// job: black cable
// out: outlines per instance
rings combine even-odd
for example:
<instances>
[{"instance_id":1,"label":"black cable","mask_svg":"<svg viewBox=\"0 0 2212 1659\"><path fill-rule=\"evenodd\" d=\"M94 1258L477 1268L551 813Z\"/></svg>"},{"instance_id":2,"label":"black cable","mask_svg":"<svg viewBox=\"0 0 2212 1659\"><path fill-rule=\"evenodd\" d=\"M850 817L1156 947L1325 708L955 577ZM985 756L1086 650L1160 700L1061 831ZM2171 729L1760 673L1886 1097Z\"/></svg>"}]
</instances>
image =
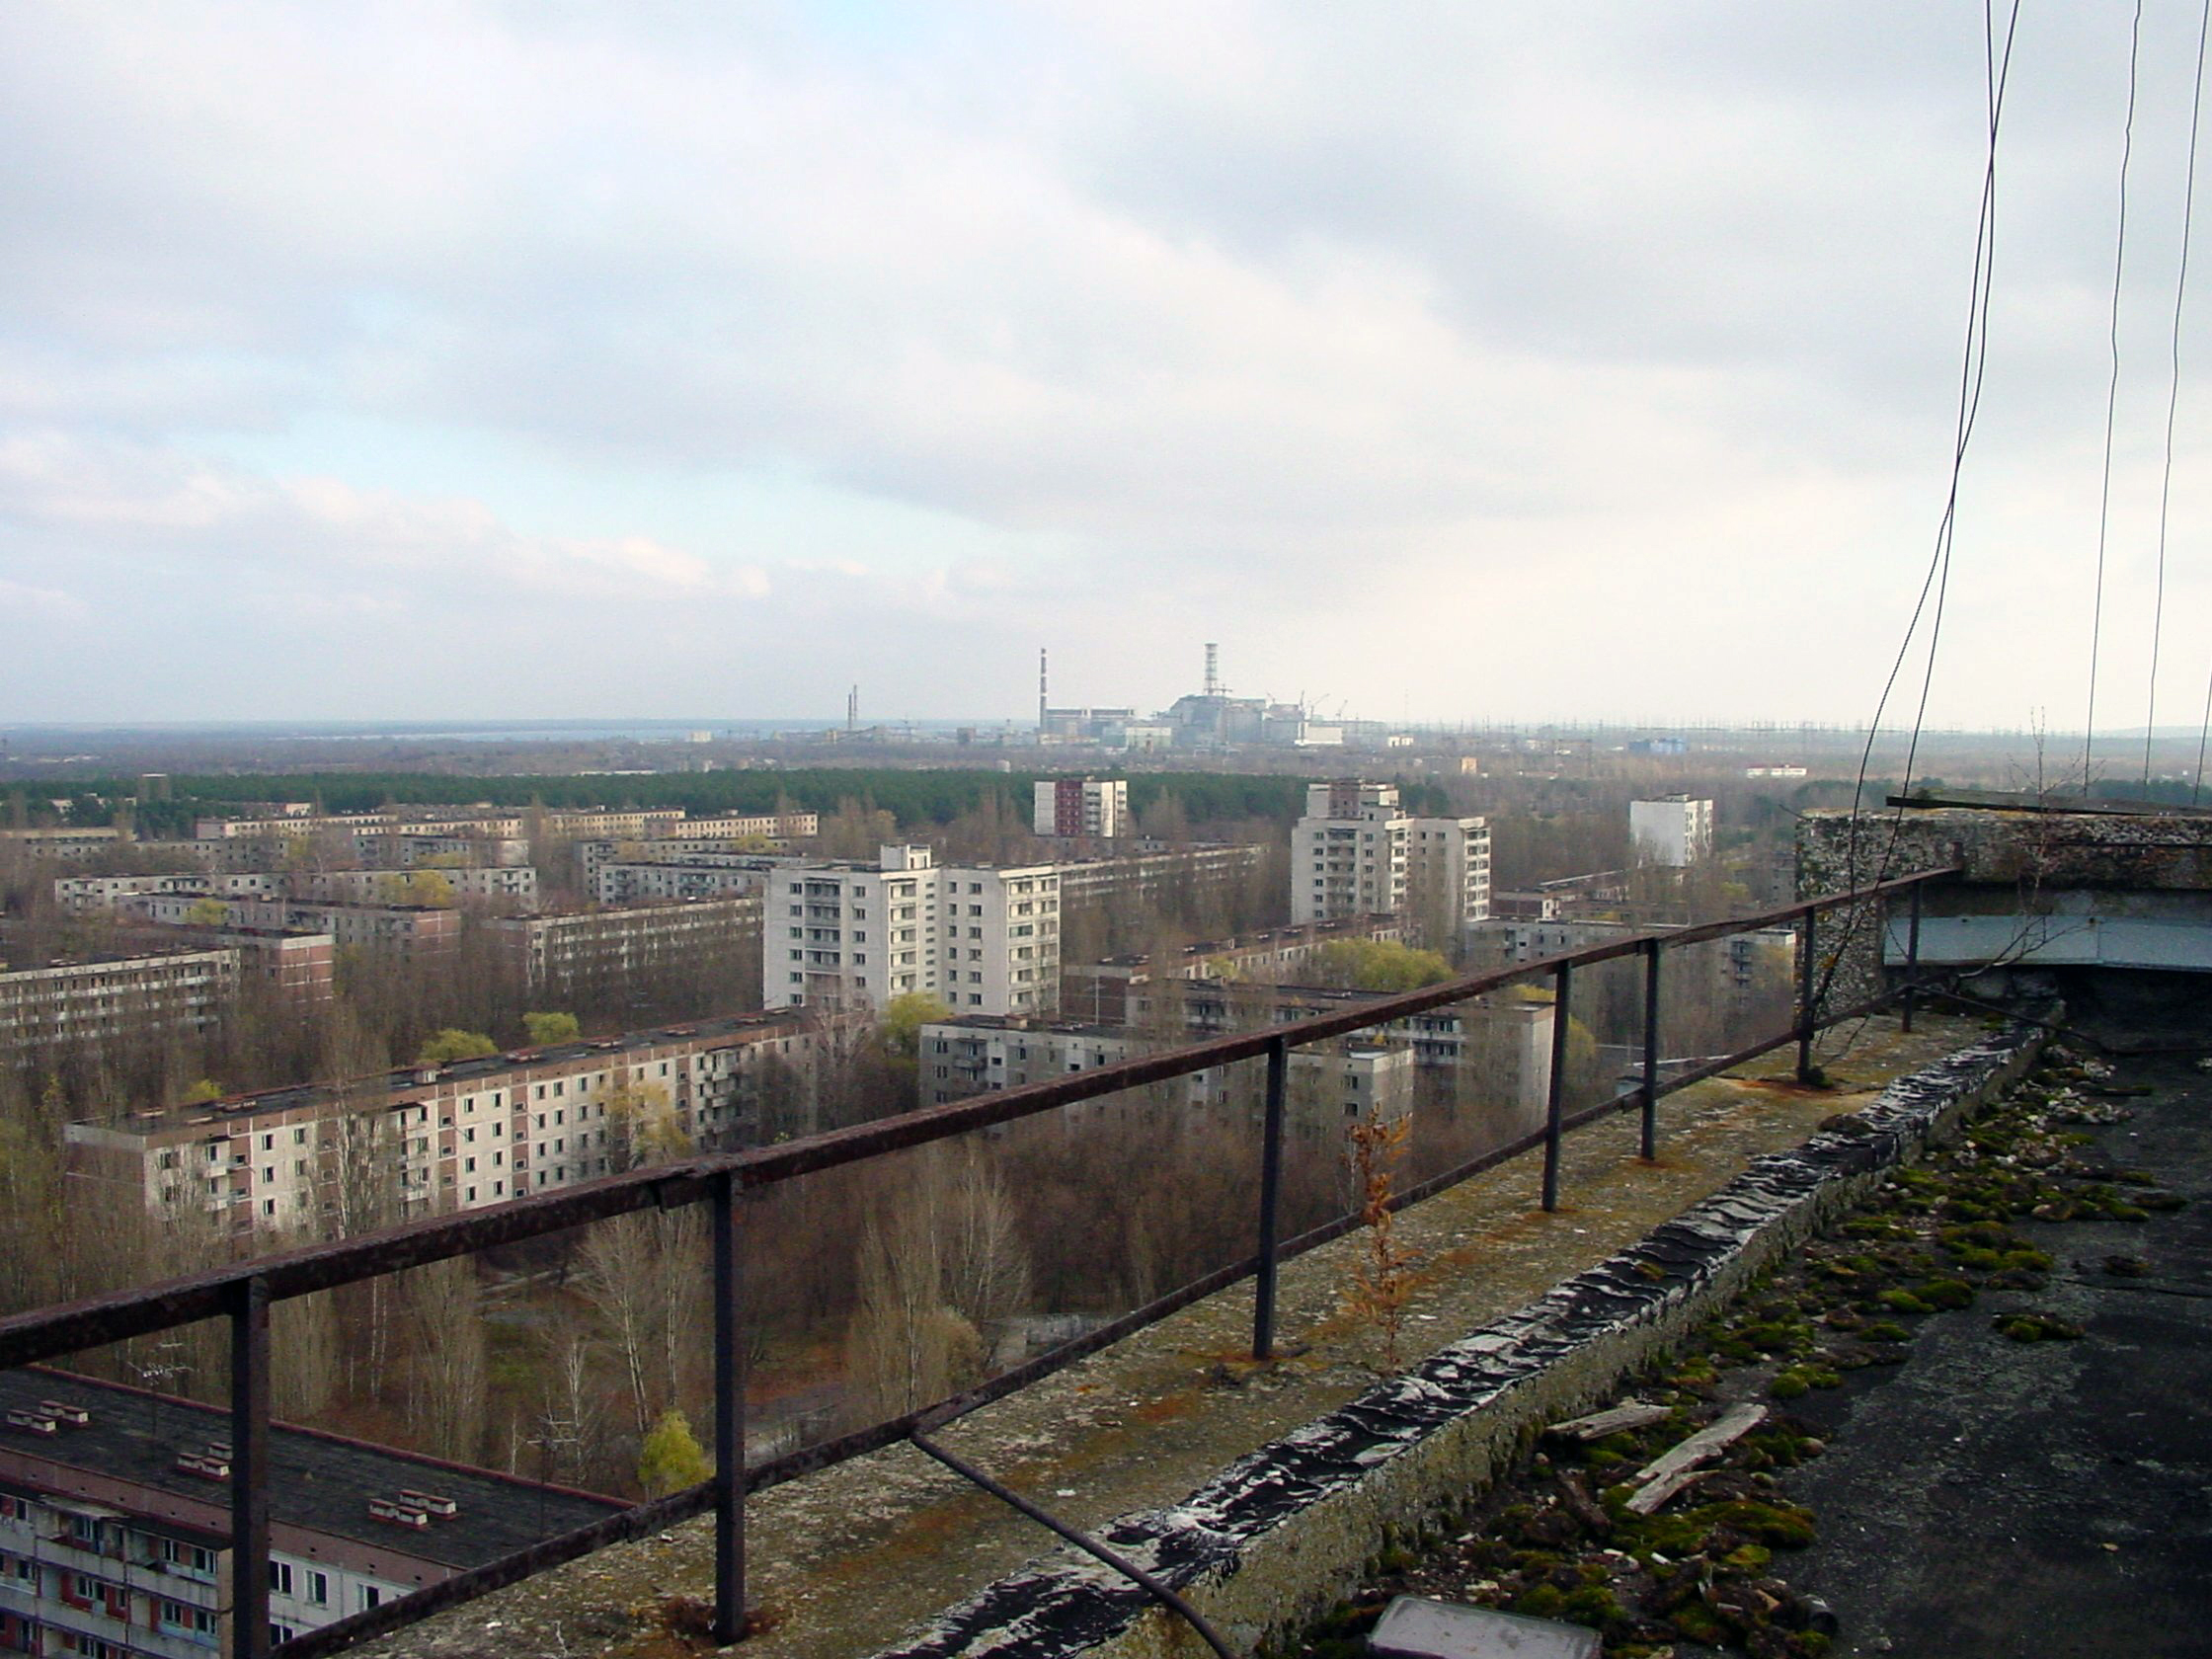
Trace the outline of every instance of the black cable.
<instances>
[{"instance_id":1,"label":"black cable","mask_svg":"<svg viewBox=\"0 0 2212 1659\"><path fill-rule=\"evenodd\" d=\"M1991 0L1984 0L1985 99L1988 118L1988 143L1976 240L1950 477L1930 565L1869 727L1856 781L1846 846L1846 887L1859 886L1857 852L1865 781L1882 715L1904 666L1933 590L1938 602L1930 627L1927 668L1906 757L1905 773L1875 881L1886 880L1901 835L1905 797L1909 795L1935 667L1965 454L1976 424L1985 376L1996 238L1996 169L2003 109L2021 0L2012 3L2002 54L1997 51ZM1819 979L1812 1005L1819 1006L1827 999L1846 953L1838 950Z\"/></svg>"},{"instance_id":2,"label":"black cable","mask_svg":"<svg viewBox=\"0 0 2212 1659\"><path fill-rule=\"evenodd\" d=\"M2180 331L2193 213L2193 194L2208 36L2212 36L2212 0L2205 0L2200 21L2184 197L2183 233L2177 273L2172 331L2170 394L2166 431L2158 545L2158 565L2149 703L2146 721L2144 787L2147 795L2150 782L2152 732L2155 716L2158 667L2163 623L2163 601L2168 526L2168 506L2172 466L2173 439L2180 371ZM2208 708L2205 727L2201 729L2198 769L2192 776L2192 805L2197 799L2206 735L2212 732L2212 708Z\"/></svg>"},{"instance_id":3,"label":"black cable","mask_svg":"<svg viewBox=\"0 0 2212 1659\"><path fill-rule=\"evenodd\" d=\"M2212 677L2208 677L2206 700L2203 717L2200 727L2200 740L2195 768L2192 774L2191 806L2198 806L2208 737L2212 737Z\"/></svg>"},{"instance_id":4,"label":"black cable","mask_svg":"<svg viewBox=\"0 0 2212 1659\"><path fill-rule=\"evenodd\" d=\"M2117 394L2120 374L2119 328L2126 234L2127 179L2132 150L2132 129L2136 105L2142 0L2137 0L2133 12L2122 156L2120 165L2114 274L2109 328L2110 368L2103 451L2099 527L2096 552L2082 792L2086 798L2092 792L2092 756L2100 636L2101 605L2108 527L2108 516Z\"/></svg>"},{"instance_id":5,"label":"black cable","mask_svg":"<svg viewBox=\"0 0 2212 1659\"><path fill-rule=\"evenodd\" d=\"M1865 782L1881 722L1939 574L1946 576L1965 453L1976 422L1986 363L1989 299L1995 255L1995 199L1998 139L2020 0L2013 0L2002 58L1997 57L1991 0L1984 0L1985 51L1985 96L1988 118L1988 143L1976 238L1950 479L1929 567L1870 723L1856 774L1846 850L1846 887L1859 886L1857 850ZM1901 793L1910 791L1926 695L1926 683L1909 750ZM1880 867L1885 874L1894 850L1903 809L1898 808ZM1930 633L1930 674L1939 632L1939 620Z\"/></svg>"}]
</instances>

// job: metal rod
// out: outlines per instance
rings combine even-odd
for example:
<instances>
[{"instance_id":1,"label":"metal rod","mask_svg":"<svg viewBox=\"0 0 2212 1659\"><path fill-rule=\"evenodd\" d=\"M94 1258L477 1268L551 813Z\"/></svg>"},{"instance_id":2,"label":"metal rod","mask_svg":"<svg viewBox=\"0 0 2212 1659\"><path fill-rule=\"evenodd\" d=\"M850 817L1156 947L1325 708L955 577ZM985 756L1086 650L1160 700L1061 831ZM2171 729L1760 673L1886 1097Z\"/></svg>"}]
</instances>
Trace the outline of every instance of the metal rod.
<instances>
[{"instance_id":1,"label":"metal rod","mask_svg":"<svg viewBox=\"0 0 2212 1659\"><path fill-rule=\"evenodd\" d=\"M265 1282L251 1276L235 1284L230 1293L231 1584L231 1652L235 1659L267 1659L271 1639L270 1603L272 1570L269 1530L270 1303Z\"/></svg>"},{"instance_id":2,"label":"metal rod","mask_svg":"<svg viewBox=\"0 0 2212 1659\"><path fill-rule=\"evenodd\" d=\"M1810 1085L1813 1080L1812 1049L1816 1027L1815 999L1816 917L1809 910L1802 919L1799 972L1796 1077L1799 1085Z\"/></svg>"},{"instance_id":3,"label":"metal rod","mask_svg":"<svg viewBox=\"0 0 2212 1659\"><path fill-rule=\"evenodd\" d=\"M714 1278L715 1408L715 1642L724 1647L740 1640L746 1632L746 1543L745 1540L747 1353L742 1318L744 1256L735 1177L726 1171L713 1180L712 1240Z\"/></svg>"},{"instance_id":4,"label":"metal rod","mask_svg":"<svg viewBox=\"0 0 2212 1659\"><path fill-rule=\"evenodd\" d=\"M1658 1082L1660 1033L1661 944L1656 937L1647 942L1645 955L1643 1043L1643 1071L1639 1151L1642 1158L1649 1160L1656 1158Z\"/></svg>"},{"instance_id":5,"label":"metal rod","mask_svg":"<svg viewBox=\"0 0 2212 1659\"><path fill-rule=\"evenodd\" d=\"M909 1437L916 1448L1060 1538L1130 1579L1146 1593L1181 1617L1222 1659L1241 1658L1182 1596L1129 1559L1051 1515L1027 1499L942 1448L917 1430Z\"/></svg>"},{"instance_id":6,"label":"metal rod","mask_svg":"<svg viewBox=\"0 0 2212 1659\"><path fill-rule=\"evenodd\" d=\"M1258 1258L1254 1298L1253 1358L1260 1362L1274 1358L1274 1329L1278 1269L1277 1254L1288 1050L1287 1042L1279 1037L1269 1047L1266 1057L1265 1103L1261 1166Z\"/></svg>"},{"instance_id":7,"label":"metal rod","mask_svg":"<svg viewBox=\"0 0 2212 1659\"><path fill-rule=\"evenodd\" d=\"M1542 1179L1542 1209L1548 1213L1558 1209L1559 1169L1561 1154L1563 1094L1565 1079L1568 1036L1571 1016L1571 968L1563 962L1556 969Z\"/></svg>"},{"instance_id":8,"label":"metal rod","mask_svg":"<svg viewBox=\"0 0 2212 1659\"><path fill-rule=\"evenodd\" d=\"M1905 985L1901 1007L1901 1029L1908 1036L1914 1031L1915 984L1918 972L1923 904L1923 887L1916 885L1910 892L1910 913Z\"/></svg>"}]
</instances>

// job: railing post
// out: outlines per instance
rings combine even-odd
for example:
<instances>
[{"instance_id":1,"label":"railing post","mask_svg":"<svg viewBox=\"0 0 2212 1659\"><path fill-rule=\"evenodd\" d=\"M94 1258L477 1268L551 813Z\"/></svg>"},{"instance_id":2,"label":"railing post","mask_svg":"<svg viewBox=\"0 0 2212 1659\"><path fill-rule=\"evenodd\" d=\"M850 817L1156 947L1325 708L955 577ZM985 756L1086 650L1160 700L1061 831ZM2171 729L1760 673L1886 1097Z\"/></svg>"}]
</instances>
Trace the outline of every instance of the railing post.
<instances>
[{"instance_id":1,"label":"railing post","mask_svg":"<svg viewBox=\"0 0 2212 1659\"><path fill-rule=\"evenodd\" d=\"M722 1647L741 1640L746 1629L746 1571L745 1548L747 1351L743 1326L744 1263L735 1175L725 1170L713 1177L711 1202L714 1292L715 1398L715 1642Z\"/></svg>"},{"instance_id":2,"label":"railing post","mask_svg":"<svg viewBox=\"0 0 2212 1659\"><path fill-rule=\"evenodd\" d=\"M1656 1112L1660 1043L1660 940L1654 936L1645 945L1644 1008L1640 1154L1646 1161L1656 1158Z\"/></svg>"},{"instance_id":3,"label":"railing post","mask_svg":"<svg viewBox=\"0 0 2212 1659\"><path fill-rule=\"evenodd\" d=\"M1542 1180L1542 1208L1546 1213L1557 1211L1567 1046L1571 1012L1571 971L1564 962L1555 971L1555 989Z\"/></svg>"},{"instance_id":4,"label":"railing post","mask_svg":"<svg viewBox=\"0 0 2212 1659\"><path fill-rule=\"evenodd\" d=\"M270 1320L267 1283L256 1274L233 1284L226 1293L230 1304L231 1576L232 1653L235 1659L266 1659L270 1646L271 1564L268 1492L270 1390Z\"/></svg>"},{"instance_id":5,"label":"railing post","mask_svg":"<svg viewBox=\"0 0 2212 1659\"><path fill-rule=\"evenodd\" d=\"M1901 1025L1904 1034L1911 1034L1914 1028L1915 994L1921 930L1924 884L1916 883L1910 891L1910 915Z\"/></svg>"},{"instance_id":6,"label":"railing post","mask_svg":"<svg viewBox=\"0 0 2212 1659\"><path fill-rule=\"evenodd\" d=\"M1271 1040L1266 1052L1265 1103L1261 1167L1259 1228L1252 1352L1256 1361L1273 1359L1281 1175L1287 1075L1288 1043L1279 1035Z\"/></svg>"},{"instance_id":7,"label":"railing post","mask_svg":"<svg viewBox=\"0 0 2212 1659\"><path fill-rule=\"evenodd\" d=\"M1816 1026L1815 993L1816 912L1808 909L1803 918L1800 945L1796 1077L1799 1085L1809 1085L1813 1080L1812 1050Z\"/></svg>"}]
</instances>

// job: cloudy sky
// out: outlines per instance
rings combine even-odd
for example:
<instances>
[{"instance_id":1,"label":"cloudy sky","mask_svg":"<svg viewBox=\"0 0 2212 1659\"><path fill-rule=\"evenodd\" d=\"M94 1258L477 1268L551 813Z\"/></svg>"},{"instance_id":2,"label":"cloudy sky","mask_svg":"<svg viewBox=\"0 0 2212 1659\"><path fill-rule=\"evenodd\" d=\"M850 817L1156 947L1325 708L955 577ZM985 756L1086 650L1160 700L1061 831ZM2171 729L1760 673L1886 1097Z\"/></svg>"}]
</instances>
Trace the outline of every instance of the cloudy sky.
<instances>
[{"instance_id":1,"label":"cloudy sky","mask_svg":"<svg viewBox=\"0 0 2212 1659\"><path fill-rule=\"evenodd\" d=\"M1014 717L1033 707L1036 649L1052 648L1055 702L1162 704L1194 684L1213 639L1232 687L1386 719L1867 718L1904 625L1943 504L1982 165L1981 10L1960 0L1796 4L1155 4L1150 0L698 5L670 0L19 5L0 24L0 719L837 716L855 680L867 715ZM1966 478L1933 722L2078 728L2087 697L2129 7L2028 0L2006 117L1988 387ZM2149 0L2135 136L2097 722L2141 725L2197 8ZM2159 719L2194 725L2212 665L2212 289L2186 315Z\"/></svg>"}]
</instances>

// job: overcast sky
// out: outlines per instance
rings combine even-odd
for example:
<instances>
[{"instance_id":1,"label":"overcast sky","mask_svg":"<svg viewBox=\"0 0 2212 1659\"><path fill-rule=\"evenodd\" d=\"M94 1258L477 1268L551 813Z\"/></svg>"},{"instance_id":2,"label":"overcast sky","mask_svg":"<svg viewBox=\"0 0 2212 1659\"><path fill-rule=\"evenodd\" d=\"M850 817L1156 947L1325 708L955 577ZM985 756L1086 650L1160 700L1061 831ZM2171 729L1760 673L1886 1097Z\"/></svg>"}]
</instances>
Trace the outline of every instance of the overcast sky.
<instances>
[{"instance_id":1,"label":"overcast sky","mask_svg":"<svg viewBox=\"0 0 2212 1659\"><path fill-rule=\"evenodd\" d=\"M1231 688L1394 720L1867 718L1930 553L1944 496L1982 164L1981 15L1960 1L1708 4L824 3L19 4L0 15L0 719L837 716L857 680L864 716L1025 716L1049 645L1055 703L1163 705L1199 680L1202 642L1218 639ZM1966 479L1932 722L2079 728L2087 695L2129 7L2026 0L2006 120L1988 389ZM2149 0L2134 152L2098 724L2141 725L2197 8ZM2212 289L2187 312L2170 529L2160 723L2195 724L2212 665Z\"/></svg>"}]
</instances>

